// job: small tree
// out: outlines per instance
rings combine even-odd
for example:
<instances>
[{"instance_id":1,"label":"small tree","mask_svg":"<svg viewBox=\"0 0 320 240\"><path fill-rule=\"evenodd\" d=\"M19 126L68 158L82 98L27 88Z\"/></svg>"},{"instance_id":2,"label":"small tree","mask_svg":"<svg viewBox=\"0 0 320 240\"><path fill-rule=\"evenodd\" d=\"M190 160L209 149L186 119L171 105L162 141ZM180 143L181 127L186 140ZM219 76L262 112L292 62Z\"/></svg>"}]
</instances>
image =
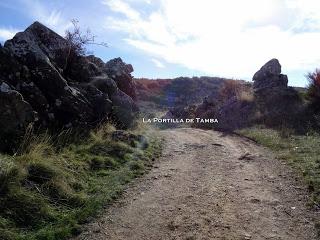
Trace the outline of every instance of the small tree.
<instances>
[{"instance_id":1,"label":"small tree","mask_svg":"<svg viewBox=\"0 0 320 240\"><path fill-rule=\"evenodd\" d=\"M88 52L86 46L90 44L99 45L104 47L108 47L107 43L102 42L98 43L95 42L95 35L93 35L90 29L87 29L85 33L82 32L79 26L79 21L75 19L74 18L71 22L73 26L72 30L67 30L65 34L65 39L67 40L66 57L65 65L63 70L66 71L75 63L77 62L77 58L83 56L85 56Z\"/></svg>"}]
</instances>

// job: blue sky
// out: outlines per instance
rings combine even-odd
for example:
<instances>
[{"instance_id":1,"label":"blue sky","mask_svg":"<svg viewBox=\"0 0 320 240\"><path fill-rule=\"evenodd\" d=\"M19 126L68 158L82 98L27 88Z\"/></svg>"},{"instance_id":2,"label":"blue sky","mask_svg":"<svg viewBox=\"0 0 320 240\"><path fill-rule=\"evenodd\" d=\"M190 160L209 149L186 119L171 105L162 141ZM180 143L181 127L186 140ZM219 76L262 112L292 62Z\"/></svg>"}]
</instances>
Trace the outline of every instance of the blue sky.
<instances>
[{"instance_id":1,"label":"blue sky","mask_svg":"<svg viewBox=\"0 0 320 240\"><path fill-rule=\"evenodd\" d=\"M105 61L115 57L120 57L125 61L132 64L135 70L133 74L136 77L161 78L184 76L216 76L250 80L255 72L266 62L272 58L278 58L282 66L283 73L287 74L289 78L289 84L295 86L304 86L308 83L304 75L320 66L320 0L314 0L165 0L41 0L0 0L0 43L13 37L16 32L23 30L34 21L40 21L62 35L71 26L70 19L77 19L83 29L90 28L97 37L95 41L108 42L109 48L94 46L91 50Z\"/></svg>"}]
</instances>

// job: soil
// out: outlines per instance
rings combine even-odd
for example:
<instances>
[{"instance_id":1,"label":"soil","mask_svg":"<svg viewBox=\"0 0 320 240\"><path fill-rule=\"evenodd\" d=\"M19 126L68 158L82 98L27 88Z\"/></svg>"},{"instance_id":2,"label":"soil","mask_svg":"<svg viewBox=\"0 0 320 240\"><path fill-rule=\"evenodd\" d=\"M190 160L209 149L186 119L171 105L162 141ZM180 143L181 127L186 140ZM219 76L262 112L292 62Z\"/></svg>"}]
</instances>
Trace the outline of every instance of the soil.
<instances>
[{"instance_id":1,"label":"soil","mask_svg":"<svg viewBox=\"0 0 320 240\"><path fill-rule=\"evenodd\" d=\"M313 220L316 214L308 205L308 192L295 173L283 162L275 158L270 151L257 145L251 140L237 136L223 134L218 132L187 128L160 131L165 140L163 156L155 162L154 168L147 174L130 185L121 198L107 208L99 219L87 225L81 235L75 239L80 240L91 239L98 240L107 239L118 240L183 239L187 240L206 239L244 240L249 239L257 240L261 239L306 240L318 239Z\"/></svg>"}]
</instances>

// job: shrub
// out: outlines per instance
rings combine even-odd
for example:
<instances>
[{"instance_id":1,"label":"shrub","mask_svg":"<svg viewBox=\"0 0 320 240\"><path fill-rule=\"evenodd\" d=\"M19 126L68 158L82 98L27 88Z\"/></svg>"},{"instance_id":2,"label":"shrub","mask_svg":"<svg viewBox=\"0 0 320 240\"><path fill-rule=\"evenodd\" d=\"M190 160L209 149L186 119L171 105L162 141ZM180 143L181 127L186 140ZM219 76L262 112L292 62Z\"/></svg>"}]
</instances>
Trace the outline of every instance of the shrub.
<instances>
[{"instance_id":1,"label":"shrub","mask_svg":"<svg viewBox=\"0 0 320 240\"><path fill-rule=\"evenodd\" d=\"M309 81L309 84L307 92L307 98L310 102L310 105L312 109L316 112L320 112L320 69L316 69L314 72L308 74L307 77Z\"/></svg>"},{"instance_id":2,"label":"shrub","mask_svg":"<svg viewBox=\"0 0 320 240\"><path fill-rule=\"evenodd\" d=\"M254 98L253 91L249 88L243 88L239 93L238 97L240 101L251 102L255 101L254 100Z\"/></svg>"},{"instance_id":3,"label":"shrub","mask_svg":"<svg viewBox=\"0 0 320 240\"><path fill-rule=\"evenodd\" d=\"M67 30L65 34L65 38L67 41L67 46L63 55L66 57L65 62L65 64L63 70L66 75L70 74L71 69L75 67L79 62L79 57L85 56L88 52L86 46L90 44L98 45L102 46L107 47L107 44L102 42L98 43L95 42L95 35L93 35L90 29L88 29L83 33L80 28L78 20L73 19L71 22L73 26L72 30Z\"/></svg>"},{"instance_id":4,"label":"shrub","mask_svg":"<svg viewBox=\"0 0 320 240\"><path fill-rule=\"evenodd\" d=\"M226 80L223 85L220 89L218 95L218 100L221 104L225 103L228 99L236 98L237 100L251 102L253 101L253 94L251 90L250 86L244 84L239 82L238 80Z\"/></svg>"},{"instance_id":5,"label":"shrub","mask_svg":"<svg viewBox=\"0 0 320 240\"><path fill-rule=\"evenodd\" d=\"M238 94L239 88L239 84L234 80L226 80L220 90L218 94L218 99L222 102L226 101L228 99L231 97L236 97Z\"/></svg>"},{"instance_id":6,"label":"shrub","mask_svg":"<svg viewBox=\"0 0 320 240\"><path fill-rule=\"evenodd\" d=\"M67 30L66 33L65 39L67 40L69 47L69 57L76 56L82 56L86 54L87 50L85 46L90 43L94 42L94 40L95 36L91 33L90 29L87 29L86 33L82 33L78 24L79 22L74 19L70 21L73 25L73 29L71 30Z\"/></svg>"}]
</instances>

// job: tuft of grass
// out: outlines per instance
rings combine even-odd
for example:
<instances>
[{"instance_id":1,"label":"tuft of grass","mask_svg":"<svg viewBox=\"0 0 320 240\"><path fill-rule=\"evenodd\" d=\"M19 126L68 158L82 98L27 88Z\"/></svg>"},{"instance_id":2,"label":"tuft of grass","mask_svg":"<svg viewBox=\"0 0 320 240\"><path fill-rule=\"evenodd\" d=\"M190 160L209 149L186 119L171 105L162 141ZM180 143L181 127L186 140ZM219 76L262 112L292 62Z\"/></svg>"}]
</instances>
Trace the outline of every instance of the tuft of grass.
<instances>
[{"instance_id":1,"label":"tuft of grass","mask_svg":"<svg viewBox=\"0 0 320 240\"><path fill-rule=\"evenodd\" d=\"M295 169L299 172L308 186L310 191L312 194L311 200L313 205L320 206L320 147L320 135L317 133L312 133L305 135L295 135L289 130L281 129L279 131L265 128L260 126L250 128L241 130L240 129L239 133L255 140L260 144L269 148L277 154L278 158L286 161Z\"/></svg>"},{"instance_id":2,"label":"tuft of grass","mask_svg":"<svg viewBox=\"0 0 320 240\"><path fill-rule=\"evenodd\" d=\"M35 240L39 239L64 240L80 232L80 224L85 223L107 204L119 196L128 182L142 174L149 169L154 158L161 154L161 142L152 134L148 134L148 144L146 148L141 148L139 143L132 144L121 141L113 141L111 135L115 128L109 124L101 126L90 133L88 137L68 144L64 142L60 146L58 141L54 140L47 134L35 136L29 136L22 149L18 154L12 156L6 155L0 155L0 239L9 240ZM137 130L132 130L132 134L138 134Z\"/></svg>"},{"instance_id":3,"label":"tuft of grass","mask_svg":"<svg viewBox=\"0 0 320 240\"><path fill-rule=\"evenodd\" d=\"M310 205L315 206L318 210L320 206L320 137L319 133L312 132L306 135L294 135L292 131L284 127L279 130L268 129L261 126L257 126L241 130L237 132L255 140L260 144L269 148L277 154L278 158L288 162L301 176L309 188L311 194L310 201ZM319 221L314 224L318 232L318 236L320 236L320 223Z\"/></svg>"}]
</instances>

